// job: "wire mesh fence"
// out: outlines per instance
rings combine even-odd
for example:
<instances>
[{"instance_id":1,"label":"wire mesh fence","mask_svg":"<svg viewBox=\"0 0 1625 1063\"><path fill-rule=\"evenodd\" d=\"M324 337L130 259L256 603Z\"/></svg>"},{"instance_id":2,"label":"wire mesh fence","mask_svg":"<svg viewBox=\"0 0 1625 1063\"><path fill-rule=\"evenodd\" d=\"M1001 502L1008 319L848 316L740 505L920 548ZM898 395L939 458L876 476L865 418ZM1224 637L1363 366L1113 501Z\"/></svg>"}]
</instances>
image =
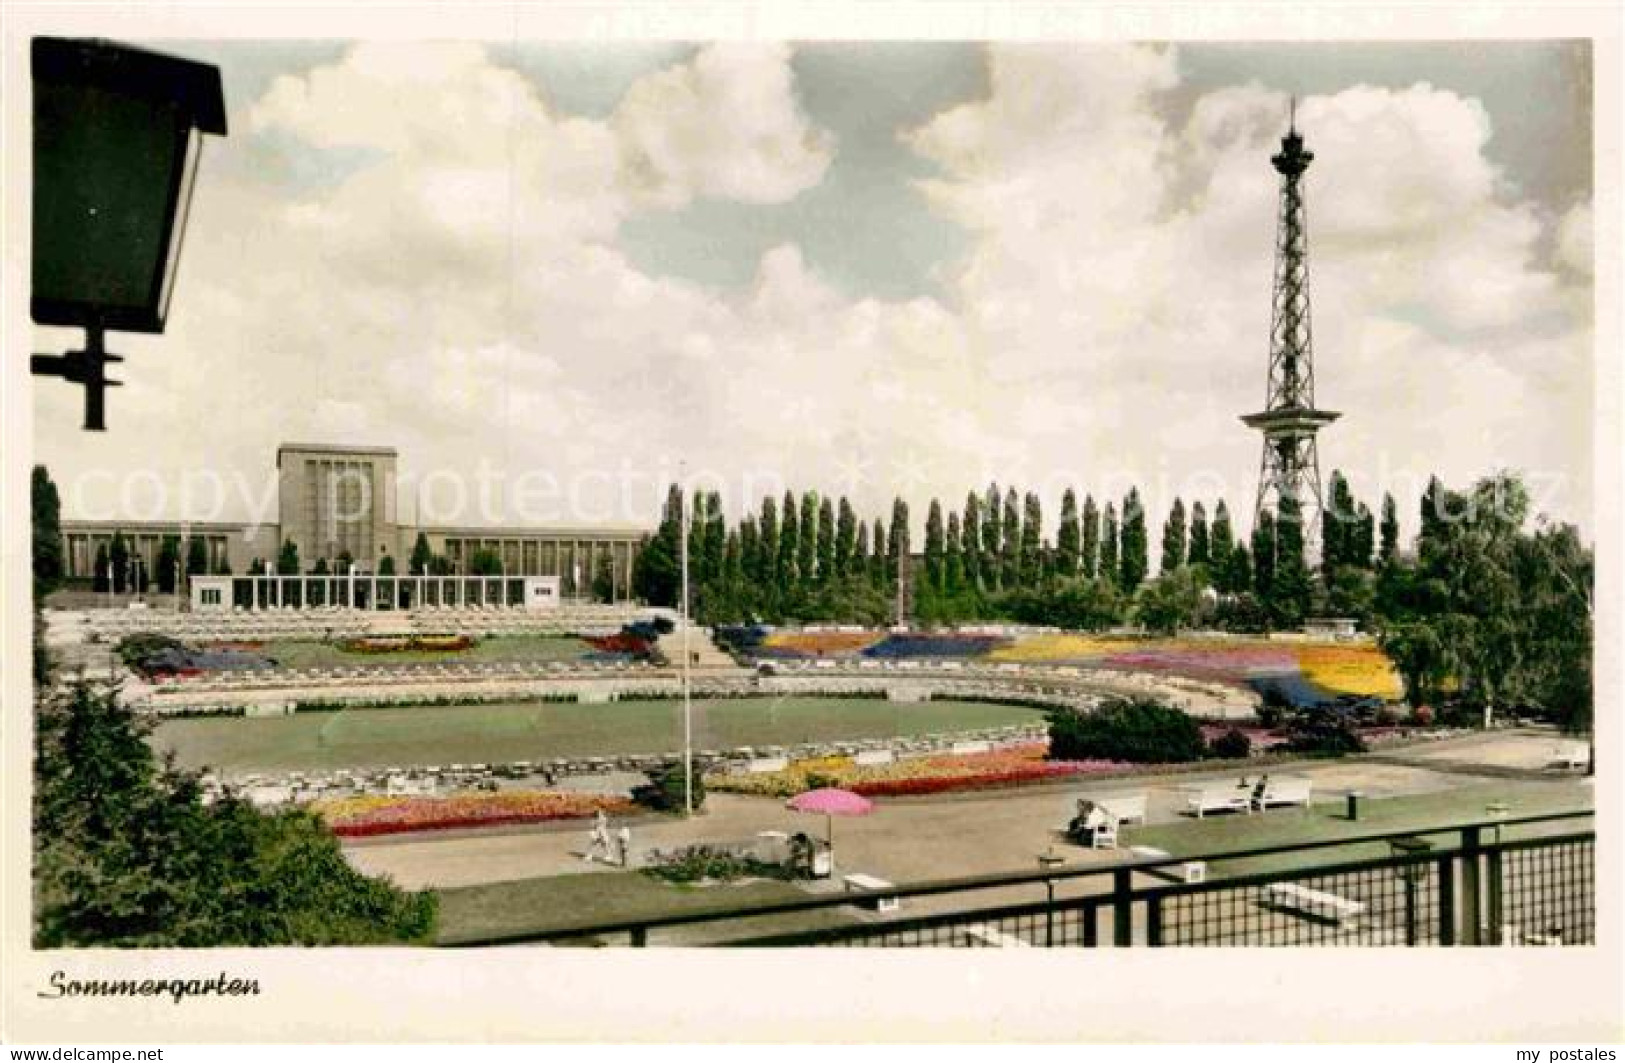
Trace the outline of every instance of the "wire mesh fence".
<instances>
[{"instance_id":1,"label":"wire mesh fence","mask_svg":"<svg viewBox=\"0 0 1625 1063\"><path fill-rule=\"evenodd\" d=\"M1594 838L1588 837L1541 843L1515 843L1489 852L1489 881L1499 894L1499 912L1491 909L1492 920L1498 915L1499 943L1514 946L1590 945L1595 943L1595 915Z\"/></svg>"},{"instance_id":2,"label":"wire mesh fence","mask_svg":"<svg viewBox=\"0 0 1625 1063\"><path fill-rule=\"evenodd\" d=\"M1447 947L1459 945L1587 945L1595 943L1595 832L1551 833L1559 822L1588 819L1591 812L1574 812L1436 828L1426 840L1408 834L1382 834L1188 857L1140 860L1045 874L1019 873L904 885L865 883L862 891L782 901L744 909L708 911L455 943L464 946L570 941L587 937L625 938L629 944L708 944L761 947L962 948L1127 947ZM1536 835L1503 842L1502 830L1513 826ZM1384 842L1389 855L1349 859L1381 850ZM1273 870L1235 873L1262 864Z\"/></svg>"}]
</instances>

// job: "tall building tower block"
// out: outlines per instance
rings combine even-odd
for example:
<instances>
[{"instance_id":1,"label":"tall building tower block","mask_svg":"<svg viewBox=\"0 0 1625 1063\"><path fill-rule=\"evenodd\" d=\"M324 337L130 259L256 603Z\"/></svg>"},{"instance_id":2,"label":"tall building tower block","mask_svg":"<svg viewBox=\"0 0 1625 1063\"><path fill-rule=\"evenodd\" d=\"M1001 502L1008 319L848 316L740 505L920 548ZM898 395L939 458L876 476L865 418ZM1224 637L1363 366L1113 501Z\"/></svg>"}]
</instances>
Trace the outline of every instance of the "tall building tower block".
<instances>
[{"instance_id":1,"label":"tall building tower block","mask_svg":"<svg viewBox=\"0 0 1625 1063\"><path fill-rule=\"evenodd\" d=\"M1280 151L1270 160L1281 177L1273 289L1272 323L1265 409L1242 417L1243 423L1264 433L1255 519L1269 506L1289 497L1296 501L1305 523L1304 540L1311 549L1318 537L1322 499L1316 439L1319 430L1337 419L1341 414L1316 408L1308 273L1307 228L1302 179L1314 157L1295 128L1295 109Z\"/></svg>"}]
</instances>

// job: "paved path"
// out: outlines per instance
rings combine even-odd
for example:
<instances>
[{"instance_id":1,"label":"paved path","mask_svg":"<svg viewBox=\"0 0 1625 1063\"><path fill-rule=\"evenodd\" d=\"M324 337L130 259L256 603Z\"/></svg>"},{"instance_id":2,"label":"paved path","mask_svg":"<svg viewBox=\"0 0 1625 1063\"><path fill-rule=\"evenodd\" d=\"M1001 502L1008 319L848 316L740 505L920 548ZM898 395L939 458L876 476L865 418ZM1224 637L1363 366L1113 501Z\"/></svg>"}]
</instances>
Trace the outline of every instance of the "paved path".
<instances>
[{"instance_id":1,"label":"paved path","mask_svg":"<svg viewBox=\"0 0 1625 1063\"><path fill-rule=\"evenodd\" d=\"M1038 855L1059 841L1051 830L1066 821L1078 794L1120 791L1147 792L1150 824L1178 821L1184 802L1176 787L1201 780L1227 778L1227 772L1085 782L932 798L880 800L873 815L834 822L836 858L840 872L867 872L897 883L1036 868ZM576 856L585 846L587 826L564 830L554 827L451 837L420 836L406 840L378 839L346 848L352 863L365 872L388 874L404 887L461 886L539 876L601 871ZM793 813L776 800L712 793L703 814L689 821L656 817L631 822L634 851L708 841L746 840L763 830L824 832L824 818ZM1370 798L1437 793L1483 781L1448 771L1353 760L1271 767L1273 773L1309 776L1317 794L1336 800L1348 789L1360 789ZM1076 865L1117 859L1112 853L1091 853L1065 844L1056 846ZM1550 736L1508 736L1489 739L1491 750L1521 743L1551 744Z\"/></svg>"}]
</instances>

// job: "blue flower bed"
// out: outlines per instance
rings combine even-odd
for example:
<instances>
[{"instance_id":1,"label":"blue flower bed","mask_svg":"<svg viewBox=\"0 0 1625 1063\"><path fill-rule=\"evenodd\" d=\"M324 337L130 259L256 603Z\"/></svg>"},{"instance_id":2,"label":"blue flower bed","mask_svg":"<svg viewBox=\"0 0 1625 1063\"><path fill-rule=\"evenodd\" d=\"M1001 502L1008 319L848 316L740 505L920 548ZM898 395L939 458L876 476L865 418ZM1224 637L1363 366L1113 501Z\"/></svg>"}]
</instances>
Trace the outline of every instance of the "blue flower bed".
<instances>
[{"instance_id":1,"label":"blue flower bed","mask_svg":"<svg viewBox=\"0 0 1625 1063\"><path fill-rule=\"evenodd\" d=\"M1000 636L986 635L890 635L884 640L863 650L862 656L878 659L929 658L964 658L984 656L1007 640Z\"/></svg>"},{"instance_id":2,"label":"blue flower bed","mask_svg":"<svg viewBox=\"0 0 1625 1063\"><path fill-rule=\"evenodd\" d=\"M1247 684L1262 697L1274 691L1295 708L1304 709L1332 700L1335 695L1296 673L1277 673L1247 678Z\"/></svg>"}]
</instances>

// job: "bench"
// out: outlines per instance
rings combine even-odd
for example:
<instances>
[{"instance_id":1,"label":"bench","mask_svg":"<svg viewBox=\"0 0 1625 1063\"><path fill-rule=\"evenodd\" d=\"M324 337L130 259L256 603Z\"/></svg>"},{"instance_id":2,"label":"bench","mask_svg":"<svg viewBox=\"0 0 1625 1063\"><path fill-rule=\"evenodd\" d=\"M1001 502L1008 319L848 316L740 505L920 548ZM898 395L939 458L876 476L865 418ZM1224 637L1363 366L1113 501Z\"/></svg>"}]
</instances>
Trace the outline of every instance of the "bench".
<instances>
[{"instance_id":1,"label":"bench","mask_svg":"<svg viewBox=\"0 0 1625 1063\"><path fill-rule=\"evenodd\" d=\"M867 894L894 889L896 884L869 874L856 873L842 876L846 892L860 894ZM895 896L874 898L858 901L871 907L878 912L886 912L897 911L900 907L901 899Z\"/></svg>"},{"instance_id":2,"label":"bench","mask_svg":"<svg viewBox=\"0 0 1625 1063\"><path fill-rule=\"evenodd\" d=\"M1312 782L1308 778L1288 778L1272 779L1262 795L1253 799L1253 807L1261 811L1273 806L1301 804L1307 809L1310 805Z\"/></svg>"},{"instance_id":3,"label":"bench","mask_svg":"<svg viewBox=\"0 0 1625 1063\"><path fill-rule=\"evenodd\" d=\"M1147 806L1147 795L1143 793L1137 794L1125 794L1107 795L1094 799L1119 825L1133 821L1144 824L1146 820Z\"/></svg>"},{"instance_id":4,"label":"bench","mask_svg":"<svg viewBox=\"0 0 1625 1063\"><path fill-rule=\"evenodd\" d=\"M1187 811L1193 811L1197 818L1202 818L1205 813L1215 811L1241 811L1249 813L1253 810L1250 790L1227 783L1222 785L1186 788L1187 798L1186 805Z\"/></svg>"},{"instance_id":5,"label":"bench","mask_svg":"<svg viewBox=\"0 0 1625 1063\"><path fill-rule=\"evenodd\" d=\"M1028 948L1032 947L1029 942L1001 931L987 924L973 924L960 928L960 932L970 947L989 947L1000 948L1009 947Z\"/></svg>"},{"instance_id":6,"label":"bench","mask_svg":"<svg viewBox=\"0 0 1625 1063\"><path fill-rule=\"evenodd\" d=\"M1340 925L1346 922L1350 922L1365 913L1365 904L1329 893L1308 888L1295 883L1271 883L1265 889L1267 902L1270 906L1284 910L1297 912L1332 921Z\"/></svg>"}]
</instances>

